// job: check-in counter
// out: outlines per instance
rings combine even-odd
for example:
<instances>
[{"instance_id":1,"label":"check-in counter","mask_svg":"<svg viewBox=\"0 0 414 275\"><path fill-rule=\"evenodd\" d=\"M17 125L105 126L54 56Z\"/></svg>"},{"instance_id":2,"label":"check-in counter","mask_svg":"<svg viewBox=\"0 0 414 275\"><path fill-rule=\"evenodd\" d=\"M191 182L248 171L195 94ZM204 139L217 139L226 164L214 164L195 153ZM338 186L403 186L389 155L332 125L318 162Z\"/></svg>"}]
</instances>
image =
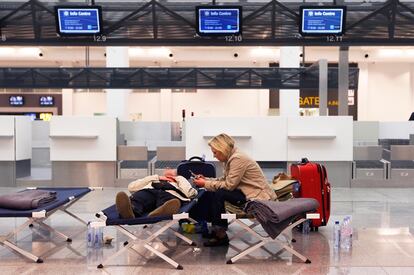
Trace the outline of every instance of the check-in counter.
<instances>
[{"instance_id":1,"label":"check-in counter","mask_svg":"<svg viewBox=\"0 0 414 275\"><path fill-rule=\"evenodd\" d=\"M296 162L305 157L312 161L318 162L324 165L327 170L329 180L332 186L337 187L349 187L351 182L353 153L353 121L351 116L323 116L319 117L287 117L287 148L288 154L287 158L289 164Z\"/></svg>"},{"instance_id":2,"label":"check-in counter","mask_svg":"<svg viewBox=\"0 0 414 275\"><path fill-rule=\"evenodd\" d=\"M0 121L0 186L15 186L16 181L16 177L24 177L30 175L30 163L32 155L31 149L32 145L31 139L32 135L31 130L31 122L30 118L21 116L1 116Z\"/></svg>"},{"instance_id":3,"label":"check-in counter","mask_svg":"<svg viewBox=\"0 0 414 275\"><path fill-rule=\"evenodd\" d=\"M299 161L305 156L311 161L320 162L327 166L330 181L333 186L349 186L352 172L353 148L353 124L352 117L340 117L336 116L324 117L276 117L201 118L195 117L188 118L185 126L186 158L205 155L207 161L213 161L213 156L207 143L209 139L218 134L225 133L233 137L238 147L258 162L282 162L291 163Z\"/></svg>"},{"instance_id":4,"label":"check-in counter","mask_svg":"<svg viewBox=\"0 0 414 275\"><path fill-rule=\"evenodd\" d=\"M380 122L379 125L379 139L409 139L409 135L414 133L414 121L393 121L389 122Z\"/></svg>"},{"instance_id":5,"label":"check-in counter","mask_svg":"<svg viewBox=\"0 0 414 275\"><path fill-rule=\"evenodd\" d=\"M50 160L50 144L49 140L50 128L50 121L39 121L35 120L37 121L32 121L32 167L45 167L50 168L51 165Z\"/></svg>"},{"instance_id":6,"label":"check-in counter","mask_svg":"<svg viewBox=\"0 0 414 275\"><path fill-rule=\"evenodd\" d=\"M157 174L162 175L165 169L170 168L176 168L180 162L186 159L186 147L182 146L158 146L156 151L156 155L149 163L151 174Z\"/></svg>"},{"instance_id":7,"label":"check-in counter","mask_svg":"<svg viewBox=\"0 0 414 275\"><path fill-rule=\"evenodd\" d=\"M297 161L306 156L310 161L338 161L351 162L353 159L353 126L352 117L346 116L324 116L320 117L287 117L287 141L288 161Z\"/></svg>"},{"instance_id":8,"label":"check-in counter","mask_svg":"<svg viewBox=\"0 0 414 275\"><path fill-rule=\"evenodd\" d=\"M55 186L114 186L116 177L117 145L117 122L115 118L107 117L70 117L54 116L50 123L50 157L52 164L52 181Z\"/></svg>"},{"instance_id":9,"label":"check-in counter","mask_svg":"<svg viewBox=\"0 0 414 275\"><path fill-rule=\"evenodd\" d=\"M405 182L409 181L414 183L414 145L391 145L391 165L390 178L394 180L400 180Z\"/></svg>"},{"instance_id":10,"label":"check-in counter","mask_svg":"<svg viewBox=\"0 0 414 275\"><path fill-rule=\"evenodd\" d=\"M206 156L206 161L213 161L215 160L207 143L209 139L221 133L225 133L231 136L235 139L237 146L251 157L257 161L287 161L287 119L283 117L253 117L221 118L212 117L208 118L191 117L186 120L185 129L186 155L186 160L193 156Z\"/></svg>"},{"instance_id":11,"label":"check-in counter","mask_svg":"<svg viewBox=\"0 0 414 275\"><path fill-rule=\"evenodd\" d=\"M389 162L383 158L383 150L382 146L375 145L377 146L358 146L354 147L353 177L353 179L374 180L384 180L388 178L388 170Z\"/></svg>"},{"instance_id":12,"label":"check-in counter","mask_svg":"<svg viewBox=\"0 0 414 275\"><path fill-rule=\"evenodd\" d=\"M132 146L120 145L117 149L118 174L117 178L124 179L132 179L143 178L149 174L148 155L148 148L145 146Z\"/></svg>"},{"instance_id":13,"label":"check-in counter","mask_svg":"<svg viewBox=\"0 0 414 275\"><path fill-rule=\"evenodd\" d=\"M119 122L120 133L124 135L126 142L127 146L146 146L149 151L156 151L158 146L184 146L184 144L181 140L180 127L180 123L176 122L159 122L155 121L151 122L142 121L134 122L124 121Z\"/></svg>"},{"instance_id":14,"label":"check-in counter","mask_svg":"<svg viewBox=\"0 0 414 275\"><path fill-rule=\"evenodd\" d=\"M354 146L373 146L378 145L379 135L379 131L380 123L377 121L354 121L353 124L353 134Z\"/></svg>"}]
</instances>

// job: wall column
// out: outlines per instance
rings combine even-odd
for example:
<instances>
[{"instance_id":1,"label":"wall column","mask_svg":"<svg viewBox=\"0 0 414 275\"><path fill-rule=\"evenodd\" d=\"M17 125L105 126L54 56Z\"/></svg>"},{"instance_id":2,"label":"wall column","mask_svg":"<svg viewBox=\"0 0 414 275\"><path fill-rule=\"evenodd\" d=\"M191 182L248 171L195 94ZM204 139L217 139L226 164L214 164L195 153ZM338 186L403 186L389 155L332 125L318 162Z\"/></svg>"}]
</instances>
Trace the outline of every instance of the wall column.
<instances>
[{"instance_id":1,"label":"wall column","mask_svg":"<svg viewBox=\"0 0 414 275\"><path fill-rule=\"evenodd\" d=\"M73 89L62 89L62 115L65 116L72 116L73 114Z\"/></svg>"},{"instance_id":2,"label":"wall column","mask_svg":"<svg viewBox=\"0 0 414 275\"><path fill-rule=\"evenodd\" d=\"M279 100L280 116L299 116L299 99L300 95L299 90L284 89L280 89ZM296 68L300 67L300 59L301 47L281 47L280 53L280 57L279 68Z\"/></svg>"},{"instance_id":3,"label":"wall column","mask_svg":"<svg viewBox=\"0 0 414 275\"><path fill-rule=\"evenodd\" d=\"M349 47L340 47L339 53L338 84L338 116L348 116L348 100L349 78Z\"/></svg>"},{"instance_id":4,"label":"wall column","mask_svg":"<svg viewBox=\"0 0 414 275\"><path fill-rule=\"evenodd\" d=\"M131 89L106 89L107 108L106 109L107 116L116 117L122 120L129 120L128 101L129 96ZM129 60L128 47L106 47L106 67L129 67Z\"/></svg>"},{"instance_id":5,"label":"wall column","mask_svg":"<svg viewBox=\"0 0 414 275\"><path fill-rule=\"evenodd\" d=\"M160 121L172 121L172 90L170 89L161 89L160 92L160 105L159 103L160 108L159 112L160 116Z\"/></svg>"},{"instance_id":6,"label":"wall column","mask_svg":"<svg viewBox=\"0 0 414 275\"><path fill-rule=\"evenodd\" d=\"M318 61L319 79L319 115L322 116L327 116L328 114L328 109L327 105L328 101L328 63L326 59L322 59Z\"/></svg>"}]
</instances>

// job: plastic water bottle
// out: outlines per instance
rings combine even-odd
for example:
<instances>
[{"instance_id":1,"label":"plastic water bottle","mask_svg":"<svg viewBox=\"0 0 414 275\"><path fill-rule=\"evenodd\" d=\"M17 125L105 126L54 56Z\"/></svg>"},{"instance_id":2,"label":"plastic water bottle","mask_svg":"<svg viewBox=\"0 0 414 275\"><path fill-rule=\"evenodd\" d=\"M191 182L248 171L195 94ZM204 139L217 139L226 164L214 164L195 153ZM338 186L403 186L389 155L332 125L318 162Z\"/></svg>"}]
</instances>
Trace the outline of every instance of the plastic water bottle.
<instances>
[{"instance_id":1,"label":"plastic water bottle","mask_svg":"<svg viewBox=\"0 0 414 275\"><path fill-rule=\"evenodd\" d=\"M301 183L297 182L293 184L293 191L294 193L298 193L300 190L300 184Z\"/></svg>"},{"instance_id":2,"label":"plastic water bottle","mask_svg":"<svg viewBox=\"0 0 414 275\"><path fill-rule=\"evenodd\" d=\"M352 220L350 216L348 218L349 237L349 248L352 248L353 237L353 233Z\"/></svg>"},{"instance_id":3,"label":"plastic water bottle","mask_svg":"<svg viewBox=\"0 0 414 275\"><path fill-rule=\"evenodd\" d=\"M339 221L335 221L334 229L333 234L333 236L334 248L337 249L340 247L341 241L341 227Z\"/></svg>"},{"instance_id":4,"label":"plastic water bottle","mask_svg":"<svg viewBox=\"0 0 414 275\"><path fill-rule=\"evenodd\" d=\"M94 221L92 222L88 222L87 229L87 247L92 247L99 248L103 246L103 229L106 223L98 221Z\"/></svg>"},{"instance_id":5,"label":"plastic water bottle","mask_svg":"<svg viewBox=\"0 0 414 275\"><path fill-rule=\"evenodd\" d=\"M87 247L92 247L94 243L94 234L93 229L91 223L92 222L88 222L87 227Z\"/></svg>"},{"instance_id":6,"label":"plastic water bottle","mask_svg":"<svg viewBox=\"0 0 414 275\"><path fill-rule=\"evenodd\" d=\"M341 248L345 250L349 250L351 248L352 244L352 229L350 219L350 217L345 217L341 228Z\"/></svg>"},{"instance_id":7,"label":"plastic water bottle","mask_svg":"<svg viewBox=\"0 0 414 275\"><path fill-rule=\"evenodd\" d=\"M302 224L302 234L309 234L310 230L310 220L305 220Z\"/></svg>"},{"instance_id":8,"label":"plastic water bottle","mask_svg":"<svg viewBox=\"0 0 414 275\"><path fill-rule=\"evenodd\" d=\"M344 249L346 248L347 236L347 221L346 217L345 217L342 222L341 227L340 235L341 237L341 248Z\"/></svg>"},{"instance_id":9,"label":"plastic water bottle","mask_svg":"<svg viewBox=\"0 0 414 275\"><path fill-rule=\"evenodd\" d=\"M103 243L103 227L106 225L102 222L93 222L92 221L91 226L93 229L93 243L94 247L98 248L102 247Z\"/></svg>"},{"instance_id":10,"label":"plastic water bottle","mask_svg":"<svg viewBox=\"0 0 414 275\"><path fill-rule=\"evenodd\" d=\"M94 239L94 245L96 248L100 248L102 246L103 240L102 228L98 226L96 226L94 231L95 231L94 234L95 232Z\"/></svg>"}]
</instances>

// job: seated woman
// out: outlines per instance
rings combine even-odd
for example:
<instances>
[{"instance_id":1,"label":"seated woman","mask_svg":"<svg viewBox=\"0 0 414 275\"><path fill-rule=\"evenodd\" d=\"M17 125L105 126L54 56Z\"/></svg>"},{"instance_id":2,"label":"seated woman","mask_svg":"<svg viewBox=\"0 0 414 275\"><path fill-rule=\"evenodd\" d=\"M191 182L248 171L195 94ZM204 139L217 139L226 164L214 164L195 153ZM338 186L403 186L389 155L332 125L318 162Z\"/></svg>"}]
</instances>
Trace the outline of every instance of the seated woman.
<instances>
[{"instance_id":1,"label":"seated woman","mask_svg":"<svg viewBox=\"0 0 414 275\"><path fill-rule=\"evenodd\" d=\"M235 205L240 206L244 204L248 200L260 199L263 200L276 200L276 195L269 185L262 171L257 162L238 150L233 139L226 134L221 134L211 139L208 143L215 158L224 164L224 176L221 178L206 178L200 174L192 181L199 187L204 187L207 191L199 200L197 204L190 212L190 216L197 220L205 220L211 222L213 226L212 234L206 234L210 239L203 246L217 246L228 245L229 241L226 232L228 224L226 220L221 219L221 214L225 212L224 202L227 201Z\"/></svg>"},{"instance_id":2,"label":"seated woman","mask_svg":"<svg viewBox=\"0 0 414 275\"><path fill-rule=\"evenodd\" d=\"M116 207L118 212L122 218L131 218L144 216L147 212L149 217L154 216L161 216L170 215L178 213L182 203L188 201L197 196L197 192L185 178L177 175L175 169L166 169L163 176L153 175L131 182L128 186L128 191L133 195L129 196L124 192L118 192L116 196Z\"/></svg>"}]
</instances>

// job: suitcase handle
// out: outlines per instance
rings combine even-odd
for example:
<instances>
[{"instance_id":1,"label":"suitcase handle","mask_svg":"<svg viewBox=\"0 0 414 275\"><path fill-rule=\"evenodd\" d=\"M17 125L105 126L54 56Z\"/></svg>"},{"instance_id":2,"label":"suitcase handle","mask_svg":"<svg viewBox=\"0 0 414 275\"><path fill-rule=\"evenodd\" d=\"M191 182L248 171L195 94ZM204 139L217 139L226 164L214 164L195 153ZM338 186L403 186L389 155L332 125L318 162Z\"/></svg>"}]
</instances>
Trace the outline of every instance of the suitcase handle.
<instances>
[{"instance_id":1,"label":"suitcase handle","mask_svg":"<svg viewBox=\"0 0 414 275\"><path fill-rule=\"evenodd\" d=\"M192 161L197 160L203 162L205 162L203 158L196 156L191 157L188 161Z\"/></svg>"}]
</instances>

